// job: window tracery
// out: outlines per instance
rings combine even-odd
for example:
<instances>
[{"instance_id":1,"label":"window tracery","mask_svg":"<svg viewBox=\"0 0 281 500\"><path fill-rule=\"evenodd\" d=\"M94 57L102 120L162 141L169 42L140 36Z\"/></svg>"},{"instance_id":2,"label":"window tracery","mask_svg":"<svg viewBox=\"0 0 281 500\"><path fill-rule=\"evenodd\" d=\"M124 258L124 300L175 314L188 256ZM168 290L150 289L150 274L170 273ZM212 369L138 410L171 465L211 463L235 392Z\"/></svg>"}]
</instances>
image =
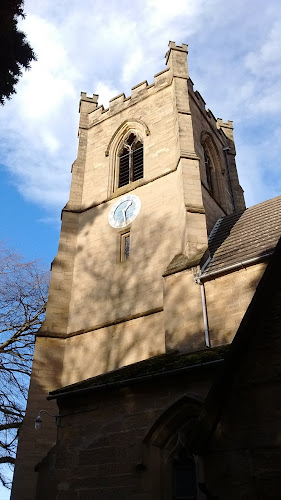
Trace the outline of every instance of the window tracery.
<instances>
[{"instance_id":1,"label":"window tracery","mask_svg":"<svg viewBox=\"0 0 281 500\"><path fill-rule=\"evenodd\" d=\"M141 140L133 133L131 133L124 142L121 150L119 154L119 168L118 183L118 187L124 186L132 182L143 178L143 144Z\"/></svg>"},{"instance_id":2,"label":"window tracery","mask_svg":"<svg viewBox=\"0 0 281 500\"><path fill-rule=\"evenodd\" d=\"M131 120L126 120L120 124L118 128L114 132L109 142L104 155L109 158L108 196L111 196L118 188L124 187L123 191L130 191L130 183L144 178L144 149L146 137L150 135L150 131L146 123L136 118Z\"/></svg>"}]
</instances>

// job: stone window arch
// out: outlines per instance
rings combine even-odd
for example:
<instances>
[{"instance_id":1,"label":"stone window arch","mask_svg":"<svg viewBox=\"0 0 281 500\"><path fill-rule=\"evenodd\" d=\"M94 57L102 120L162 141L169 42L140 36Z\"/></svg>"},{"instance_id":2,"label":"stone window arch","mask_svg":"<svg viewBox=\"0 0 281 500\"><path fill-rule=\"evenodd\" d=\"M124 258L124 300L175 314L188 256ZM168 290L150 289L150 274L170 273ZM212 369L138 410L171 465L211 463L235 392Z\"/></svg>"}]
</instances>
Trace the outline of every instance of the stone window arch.
<instances>
[{"instance_id":1,"label":"stone window arch","mask_svg":"<svg viewBox=\"0 0 281 500\"><path fill-rule=\"evenodd\" d=\"M209 193L218 203L222 205L224 200L224 194L222 170L221 162L219 153L217 148L211 135L207 132L203 132L201 136L201 144L203 152L202 159L203 167L201 171L201 176L202 182L205 187Z\"/></svg>"},{"instance_id":2,"label":"stone window arch","mask_svg":"<svg viewBox=\"0 0 281 500\"><path fill-rule=\"evenodd\" d=\"M104 155L109 158L108 195L111 196L113 192L120 188L126 189L126 185L130 189L132 183L142 180L145 176L145 163L146 137L150 135L149 127L143 121L137 119L125 120L116 130L110 140Z\"/></svg>"},{"instance_id":3,"label":"stone window arch","mask_svg":"<svg viewBox=\"0 0 281 500\"><path fill-rule=\"evenodd\" d=\"M166 410L153 425L147 434L144 440L144 450L143 463L146 464L146 472L147 476L143 479L149 484L153 484L153 496L162 500L206 500L206 497L201 490L201 485L204 481L203 464L202 459L196 454L197 438L197 420L202 408L202 400L193 395L185 395ZM155 478L155 470L159 474L159 478Z\"/></svg>"}]
</instances>

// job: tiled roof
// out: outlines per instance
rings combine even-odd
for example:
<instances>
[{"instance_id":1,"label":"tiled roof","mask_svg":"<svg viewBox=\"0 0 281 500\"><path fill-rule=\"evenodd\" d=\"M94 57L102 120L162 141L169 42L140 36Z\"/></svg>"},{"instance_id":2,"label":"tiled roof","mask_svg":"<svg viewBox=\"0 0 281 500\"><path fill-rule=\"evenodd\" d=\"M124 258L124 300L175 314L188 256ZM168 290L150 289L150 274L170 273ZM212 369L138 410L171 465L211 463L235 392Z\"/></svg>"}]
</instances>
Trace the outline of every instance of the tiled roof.
<instances>
[{"instance_id":1,"label":"tiled roof","mask_svg":"<svg viewBox=\"0 0 281 500\"><path fill-rule=\"evenodd\" d=\"M273 252L281 235L281 196L279 196L248 208L243 211L229 215L220 219L216 224L209 238L209 248L211 259L202 274L202 277L218 273L228 267L238 264L260 257L265 257Z\"/></svg>"},{"instance_id":2,"label":"tiled roof","mask_svg":"<svg viewBox=\"0 0 281 500\"><path fill-rule=\"evenodd\" d=\"M271 394L279 388L281 379L280 373L281 345L280 341L281 319L280 305L281 301L281 237L258 285L254 296L240 324L219 375L213 383L205 401L203 410L199 418L200 422L199 435L208 443L210 439L210 435L216 428L225 406L229 404L231 393L234 389L235 406L240 403L249 405L254 404L256 419L260 428L262 419L273 422L272 415L277 414L271 409L276 407L276 399L268 397L265 405L262 400L261 394L265 394L264 389L266 385L266 393ZM247 401L247 392L251 391L255 390L252 402ZM240 376L236 376L240 369ZM238 393L240 399L236 398Z\"/></svg>"},{"instance_id":3,"label":"tiled roof","mask_svg":"<svg viewBox=\"0 0 281 500\"><path fill-rule=\"evenodd\" d=\"M211 362L222 360L229 349L228 345L224 346L220 346L195 352L187 352L183 353L173 352L163 354L138 362L123 367L82 381L50 392L49 400L65 394L72 393L78 390L85 389L83 390L99 387L110 387L114 384L125 381L129 383L147 376L156 376L163 373L172 373L187 367L203 366Z\"/></svg>"}]
</instances>

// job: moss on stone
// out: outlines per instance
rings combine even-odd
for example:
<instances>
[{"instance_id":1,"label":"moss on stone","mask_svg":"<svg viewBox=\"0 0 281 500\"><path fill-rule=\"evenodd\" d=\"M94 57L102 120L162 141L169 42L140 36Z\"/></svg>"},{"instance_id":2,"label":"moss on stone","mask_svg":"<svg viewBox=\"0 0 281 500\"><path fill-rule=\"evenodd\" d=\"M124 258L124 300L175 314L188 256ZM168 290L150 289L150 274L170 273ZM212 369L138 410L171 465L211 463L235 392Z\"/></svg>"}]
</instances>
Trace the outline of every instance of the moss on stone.
<instances>
[{"instance_id":1,"label":"moss on stone","mask_svg":"<svg viewBox=\"0 0 281 500\"><path fill-rule=\"evenodd\" d=\"M231 346L225 345L194 352L180 353L176 351L163 354L115 370L60 389L51 393L52 396L58 393L70 393L75 390L88 388L125 381L128 381L146 376L156 376L164 372L170 372L172 374L177 370L188 366L203 365L212 361L223 359Z\"/></svg>"}]
</instances>

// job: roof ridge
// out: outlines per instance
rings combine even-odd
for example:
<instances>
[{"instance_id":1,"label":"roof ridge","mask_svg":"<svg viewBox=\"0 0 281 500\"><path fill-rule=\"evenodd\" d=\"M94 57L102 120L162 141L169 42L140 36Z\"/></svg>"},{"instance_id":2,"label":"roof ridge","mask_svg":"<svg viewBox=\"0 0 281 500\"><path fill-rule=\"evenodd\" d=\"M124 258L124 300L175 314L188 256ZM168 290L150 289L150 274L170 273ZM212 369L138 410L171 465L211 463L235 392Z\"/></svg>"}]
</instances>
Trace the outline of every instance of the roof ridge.
<instances>
[{"instance_id":1,"label":"roof ridge","mask_svg":"<svg viewBox=\"0 0 281 500\"><path fill-rule=\"evenodd\" d=\"M279 200L281 201L281 195L278 195L278 196L271 198L267 200L265 200L261 202L246 208L245 211L248 211L250 209L254 209L252 208L258 207L264 204L266 204Z\"/></svg>"},{"instance_id":2,"label":"roof ridge","mask_svg":"<svg viewBox=\"0 0 281 500\"><path fill-rule=\"evenodd\" d=\"M225 217L220 217L216 222L211 231L208 238L208 244L210 252L211 255L211 248L210 248L217 233L222 221L224 218Z\"/></svg>"}]
</instances>

